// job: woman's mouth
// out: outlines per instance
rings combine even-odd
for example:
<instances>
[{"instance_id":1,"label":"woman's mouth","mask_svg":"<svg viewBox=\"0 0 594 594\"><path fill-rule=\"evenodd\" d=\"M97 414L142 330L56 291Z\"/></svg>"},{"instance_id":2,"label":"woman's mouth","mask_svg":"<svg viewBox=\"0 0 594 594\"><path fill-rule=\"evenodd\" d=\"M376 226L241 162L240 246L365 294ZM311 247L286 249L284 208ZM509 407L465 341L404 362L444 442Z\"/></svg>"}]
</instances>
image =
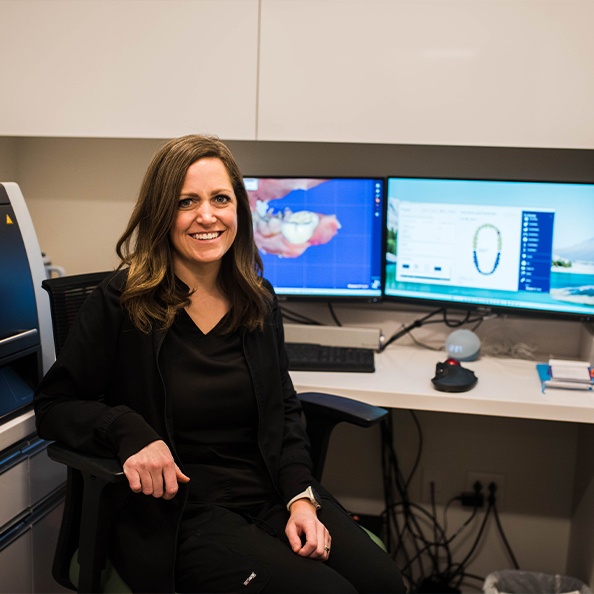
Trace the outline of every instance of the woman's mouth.
<instances>
[{"instance_id":1,"label":"woman's mouth","mask_svg":"<svg viewBox=\"0 0 594 594\"><path fill-rule=\"evenodd\" d=\"M214 232L207 232L190 234L191 237L198 240L210 240L215 239L221 235L222 233L221 231L218 231Z\"/></svg>"}]
</instances>

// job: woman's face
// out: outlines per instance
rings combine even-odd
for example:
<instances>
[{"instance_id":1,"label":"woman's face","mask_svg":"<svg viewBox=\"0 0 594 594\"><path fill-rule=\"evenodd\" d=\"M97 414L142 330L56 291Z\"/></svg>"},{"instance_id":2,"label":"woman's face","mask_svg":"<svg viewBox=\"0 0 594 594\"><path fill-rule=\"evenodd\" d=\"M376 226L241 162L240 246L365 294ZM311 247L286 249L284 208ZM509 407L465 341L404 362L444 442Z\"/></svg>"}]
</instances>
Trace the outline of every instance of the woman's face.
<instances>
[{"instance_id":1,"label":"woman's face","mask_svg":"<svg viewBox=\"0 0 594 594\"><path fill-rule=\"evenodd\" d=\"M177 214L170 230L170 239L173 249L174 270L178 274L183 271L196 272L203 271L205 266L219 266L222 258L232 245L237 233L237 201L230 178L222 161L218 158L208 157L196 161L188 168L177 204Z\"/></svg>"}]
</instances>

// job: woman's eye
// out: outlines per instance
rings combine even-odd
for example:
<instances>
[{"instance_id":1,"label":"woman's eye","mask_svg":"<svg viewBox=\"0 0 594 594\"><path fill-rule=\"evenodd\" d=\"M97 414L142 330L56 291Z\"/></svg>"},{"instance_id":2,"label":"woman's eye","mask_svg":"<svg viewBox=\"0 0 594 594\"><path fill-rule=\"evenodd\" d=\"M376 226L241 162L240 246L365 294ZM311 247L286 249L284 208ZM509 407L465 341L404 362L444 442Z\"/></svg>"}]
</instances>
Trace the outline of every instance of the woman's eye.
<instances>
[{"instance_id":1,"label":"woman's eye","mask_svg":"<svg viewBox=\"0 0 594 594\"><path fill-rule=\"evenodd\" d=\"M217 202L219 204L226 204L231 201L231 198L229 196L221 194L222 195L217 195L215 198L215 202Z\"/></svg>"},{"instance_id":2,"label":"woman's eye","mask_svg":"<svg viewBox=\"0 0 594 594\"><path fill-rule=\"evenodd\" d=\"M192 201L193 202L191 198L184 198L179 200L178 204L178 208L183 209L188 208L192 205Z\"/></svg>"}]
</instances>

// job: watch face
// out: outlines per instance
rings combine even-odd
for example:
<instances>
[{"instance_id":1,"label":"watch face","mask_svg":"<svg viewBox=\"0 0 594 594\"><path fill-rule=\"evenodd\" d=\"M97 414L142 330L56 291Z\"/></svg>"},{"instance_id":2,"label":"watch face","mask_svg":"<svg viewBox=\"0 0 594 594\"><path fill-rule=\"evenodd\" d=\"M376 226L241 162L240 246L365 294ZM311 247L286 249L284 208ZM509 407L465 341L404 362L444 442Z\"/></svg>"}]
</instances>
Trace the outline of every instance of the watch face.
<instances>
[{"instance_id":1,"label":"watch face","mask_svg":"<svg viewBox=\"0 0 594 594\"><path fill-rule=\"evenodd\" d=\"M317 491L312 487L310 487L311 490L311 494L313 498L312 502L319 510L322 506L321 503L321 499Z\"/></svg>"}]
</instances>

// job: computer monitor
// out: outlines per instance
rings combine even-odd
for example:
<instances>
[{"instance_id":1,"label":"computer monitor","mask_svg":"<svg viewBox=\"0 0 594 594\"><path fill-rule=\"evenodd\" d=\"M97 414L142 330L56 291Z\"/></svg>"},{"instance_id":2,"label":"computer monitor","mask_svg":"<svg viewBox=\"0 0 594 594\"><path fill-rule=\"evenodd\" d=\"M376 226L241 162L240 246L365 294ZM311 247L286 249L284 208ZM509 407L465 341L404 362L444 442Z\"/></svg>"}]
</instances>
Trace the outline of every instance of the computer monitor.
<instances>
[{"instance_id":1,"label":"computer monitor","mask_svg":"<svg viewBox=\"0 0 594 594\"><path fill-rule=\"evenodd\" d=\"M384 178L310 177L251 177L244 177L253 216L255 240L264 263L264 275L272 284L281 300L352 300L379 301L382 295L382 274L383 268L382 245L385 182Z\"/></svg>"},{"instance_id":2,"label":"computer monitor","mask_svg":"<svg viewBox=\"0 0 594 594\"><path fill-rule=\"evenodd\" d=\"M509 312L590 320L594 318L594 184L523 181L429 178L389 177L387 181L387 202L384 294L387 300L465 309L505 310Z\"/></svg>"}]
</instances>

